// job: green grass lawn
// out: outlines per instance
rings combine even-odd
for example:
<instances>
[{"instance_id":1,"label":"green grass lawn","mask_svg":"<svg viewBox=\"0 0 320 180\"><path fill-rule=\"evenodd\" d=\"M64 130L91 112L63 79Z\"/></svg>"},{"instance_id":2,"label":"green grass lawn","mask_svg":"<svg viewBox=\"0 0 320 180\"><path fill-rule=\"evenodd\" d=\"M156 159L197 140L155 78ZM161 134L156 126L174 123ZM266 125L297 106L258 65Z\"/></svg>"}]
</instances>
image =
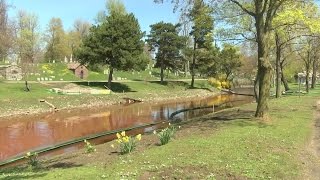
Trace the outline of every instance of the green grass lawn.
<instances>
[{"instance_id":1,"label":"green grass lawn","mask_svg":"<svg viewBox=\"0 0 320 180\"><path fill-rule=\"evenodd\" d=\"M41 63L35 65L32 68L33 73L29 76L29 80L35 81L39 78L46 78L51 79L54 81L77 81L82 80L77 77L70 71L67 68L67 64L63 63ZM158 80L160 77L160 70L157 68L151 68L153 69L148 69L141 71L121 71L115 70L113 75L115 80L121 79L134 80ZM96 81L107 80L107 75L103 73L103 69L108 69L107 67L103 67L101 70L95 71L89 70L89 75L86 80L92 81ZM165 71L165 78L170 79L179 79L192 78L189 76L185 77L185 76L181 74L176 76L172 73L168 71Z\"/></svg>"},{"instance_id":2,"label":"green grass lawn","mask_svg":"<svg viewBox=\"0 0 320 180\"><path fill-rule=\"evenodd\" d=\"M0 170L0 178L11 179L57 179L146 179L150 178L161 179L233 179L237 178L262 179L301 179L304 169L301 156L311 135L312 129L314 106L320 94L320 89L311 90L310 94L301 97L295 96L289 96L278 99L272 99L270 102L270 115L268 121L263 121L252 117L255 108L255 104L249 104L241 107L239 111L235 110L235 114L225 120L221 118L227 115L229 111L209 115L203 118L199 118L182 125L182 129L177 132L177 137L167 145L163 146L150 145L141 151L136 151L129 155L117 156L114 161L108 162L104 162L97 159L95 163L83 164L78 167L45 169L36 171L33 171L27 168L15 168L7 170ZM105 156L110 156L106 152ZM86 158L87 154L82 157Z\"/></svg>"}]
</instances>

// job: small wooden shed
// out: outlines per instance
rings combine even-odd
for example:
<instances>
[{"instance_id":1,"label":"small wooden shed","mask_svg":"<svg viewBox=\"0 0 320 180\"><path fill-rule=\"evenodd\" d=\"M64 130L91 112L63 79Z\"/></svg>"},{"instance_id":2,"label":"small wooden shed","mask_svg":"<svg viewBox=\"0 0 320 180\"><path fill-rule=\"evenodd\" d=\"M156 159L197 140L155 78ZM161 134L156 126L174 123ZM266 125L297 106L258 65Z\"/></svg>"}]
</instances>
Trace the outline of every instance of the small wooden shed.
<instances>
[{"instance_id":1,"label":"small wooden shed","mask_svg":"<svg viewBox=\"0 0 320 180\"><path fill-rule=\"evenodd\" d=\"M21 67L20 67L16 65L4 65L0 66L0 76L1 76L7 80L22 80L22 71Z\"/></svg>"},{"instance_id":2,"label":"small wooden shed","mask_svg":"<svg viewBox=\"0 0 320 180\"><path fill-rule=\"evenodd\" d=\"M79 77L81 79L86 79L88 77L89 73L88 68L87 70L86 66L82 65L79 63L72 63L68 64L68 69L72 71L73 72L75 76Z\"/></svg>"}]
</instances>

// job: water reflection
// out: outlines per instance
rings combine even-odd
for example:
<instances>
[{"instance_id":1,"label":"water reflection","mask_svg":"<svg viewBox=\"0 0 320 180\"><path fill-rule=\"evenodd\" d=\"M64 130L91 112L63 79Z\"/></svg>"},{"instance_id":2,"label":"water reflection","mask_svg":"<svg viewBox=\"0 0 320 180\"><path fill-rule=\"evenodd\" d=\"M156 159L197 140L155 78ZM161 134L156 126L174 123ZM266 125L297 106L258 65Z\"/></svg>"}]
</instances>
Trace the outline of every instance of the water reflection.
<instances>
[{"instance_id":1,"label":"water reflection","mask_svg":"<svg viewBox=\"0 0 320 180\"><path fill-rule=\"evenodd\" d=\"M224 95L203 99L199 98L194 100L156 104L140 103L127 106L120 105L107 107L98 109L76 110L63 111L53 114L45 114L32 116L22 117L15 119L4 119L0 121L0 161L7 159L13 156L21 154L36 148L40 148L81 137L102 132L130 127L143 124L168 120L170 116L173 112L187 108L192 108L202 106L212 106L215 104L221 104L227 102L244 102L249 100L247 96ZM180 113L175 116L183 120L212 112L212 108L208 108ZM65 148L60 151L66 152L76 150L79 145ZM95 140L96 144L113 139L109 137ZM142 130L138 130L140 133L147 130L152 130L158 127L148 127Z\"/></svg>"}]
</instances>

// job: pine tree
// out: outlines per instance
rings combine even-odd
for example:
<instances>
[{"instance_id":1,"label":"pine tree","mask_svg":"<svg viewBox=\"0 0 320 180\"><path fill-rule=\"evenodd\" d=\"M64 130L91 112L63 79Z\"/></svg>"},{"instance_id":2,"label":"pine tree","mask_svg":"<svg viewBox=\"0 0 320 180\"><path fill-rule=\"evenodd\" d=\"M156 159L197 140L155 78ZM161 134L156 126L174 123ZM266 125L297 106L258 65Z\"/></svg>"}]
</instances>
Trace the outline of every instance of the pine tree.
<instances>
[{"instance_id":1,"label":"pine tree","mask_svg":"<svg viewBox=\"0 0 320 180\"><path fill-rule=\"evenodd\" d=\"M105 17L105 21L101 24L94 26L90 29L90 34L84 39L83 43L76 53L77 58L83 63L96 64L96 63L109 65L108 87L111 88L112 77L115 69L120 70L129 70L135 68L137 62L140 63L139 59L143 51L143 46L144 44L142 40L143 34L140 29L138 21L132 13L129 14L125 13L116 13L116 11L111 11L108 16ZM146 67L148 62L144 62Z\"/></svg>"},{"instance_id":2,"label":"pine tree","mask_svg":"<svg viewBox=\"0 0 320 180\"><path fill-rule=\"evenodd\" d=\"M178 29L179 25L174 25L170 23L159 22L150 26L151 27L151 31L149 35L148 36L148 41L147 39L148 44L152 47L152 49L157 51L156 56L156 67L160 67L161 84L162 82L163 84L164 76L164 71L165 69L169 69L173 70L177 68L178 62L180 59L181 61L180 50L183 48L184 44L184 38L180 36L179 37L179 33Z\"/></svg>"}]
</instances>

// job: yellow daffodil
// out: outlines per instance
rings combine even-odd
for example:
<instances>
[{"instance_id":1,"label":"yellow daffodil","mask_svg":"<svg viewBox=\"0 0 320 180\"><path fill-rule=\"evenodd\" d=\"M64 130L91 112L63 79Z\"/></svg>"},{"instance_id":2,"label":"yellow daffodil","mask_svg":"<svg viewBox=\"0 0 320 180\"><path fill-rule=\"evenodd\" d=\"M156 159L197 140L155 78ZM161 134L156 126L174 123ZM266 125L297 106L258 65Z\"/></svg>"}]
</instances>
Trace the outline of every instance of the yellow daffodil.
<instances>
[{"instance_id":1,"label":"yellow daffodil","mask_svg":"<svg viewBox=\"0 0 320 180\"><path fill-rule=\"evenodd\" d=\"M157 134L156 129L155 131L154 129L153 134Z\"/></svg>"},{"instance_id":2,"label":"yellow daffodil","mask_svg":"<svg viewBox=\"0 0 320 180\"><path fill-rule=\"evenodd\" d=\"M181 127L182 126L178 126L179 130Z\"/></svg>"},{"instance_id":3,"label":"yellow daffodil","mask_svg":"<svg viewBox=\"0 0 320 180\"><path fill-rule=\"evenodd\" d=\"M116 140L119 144L123 142L121 141L123 140L120 139Z\"/></svg>"},{"instance_id":4,"label":"yellow daffodil","mask_svg":"<svg viewBox=\"0 0 320 180\"><path fill-rule=\"evenodd\" d=\"M142 136L141 134L138 134L136 137L137 140L140 141Z\"/></svg>"},{"instance_id":5,"label":"yellow daffodil","mask_svg":"<svg viewBox=\"0 0 320 180\"><path fill-rule=\"evenodd\" d=\"M129 138L130 137L127 136L123 137L123 142L129 142Z\"/></svg>"},{"instance_id":6,"label":"yellow daffodil","mask_svg":"<svg viewBox=\"0 0 320 180\"><path fill-rule=\"evenodd\" d=\"M118 132L116 135L119 140L121 137L121 136Z\"/></svg>"},{"instance_id":7,"label":"yellow daffodil","mask_svg":"<svg viewBox=\"0 0 320 180\"><path fill-rule=\"evenodd\" d=\"M115 147L112 143L111 146L110 144L111 148L115 148Z\"/></svg>"},{"instance_id":8,"label":"yellow daffodil","mask_svg":"<svg viewBox=\"0 0 320 180\"><path fill-rule=\"evenodd\" d=\"M31 156L31 153L29 152L25 155L30 156Z\"/></svg>"},{"instance_id":9,"label":"yellow daffodil","mask_svg":"<svg viewBox=\"0 0 320 180\"><path fill-rule=\"evenodd\" d=\"M122 136L126 136L125 133L125 131L122 131L121 134Z\"/></svg>"},{"instance_id":10,"label":"yellow daffodil","mask_svg":"<svg viewBox=\"0 0 320 180\"><path fill-rule=\"evenodd\" d=\"M85 138L84 143L87 143L87 140Z\"/></svg>"},{"instance_id":11,"label":"yellow daffodil","mask_svg":"<svg viewBox=\"0 0 320 180\"><path fill-rule=\"evenodd\" d=\"M169 126L171 126L171 123L169 123Z\"/></svg>"}]
</instances>

